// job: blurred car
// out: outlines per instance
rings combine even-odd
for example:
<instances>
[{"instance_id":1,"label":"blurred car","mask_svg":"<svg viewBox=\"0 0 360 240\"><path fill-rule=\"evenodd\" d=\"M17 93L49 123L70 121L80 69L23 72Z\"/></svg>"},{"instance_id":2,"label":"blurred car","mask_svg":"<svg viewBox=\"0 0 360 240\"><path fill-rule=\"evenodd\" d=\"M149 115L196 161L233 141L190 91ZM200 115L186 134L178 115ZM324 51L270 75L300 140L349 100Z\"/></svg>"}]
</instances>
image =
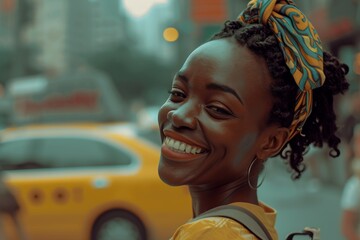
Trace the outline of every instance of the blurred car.
<instances>
[{"instance_id":1,"label":"blurred car","mask_svg":"<svg viewBox=\"0 0 360 240\"><path fill-rule=\"evenodd\" d=\"M0 166L3 170L5 182L15 194L21 207L19 214L19 222L28 238L34 240L90 240L142 240L149 239L153 240L168 239L178 226L187 221L191 216L191 205L188 190L184 187L170 187L161 182L157 173L157 168L159 157L159 146L137 136L136 129L130 125L126 124L115 125L93 124L82 124L44 125L22 127L4 130L1 134L0 155ZM4 214L5 232L9 239L17 239L15 229L10 218Z\"/></svg>"}]
</instances>

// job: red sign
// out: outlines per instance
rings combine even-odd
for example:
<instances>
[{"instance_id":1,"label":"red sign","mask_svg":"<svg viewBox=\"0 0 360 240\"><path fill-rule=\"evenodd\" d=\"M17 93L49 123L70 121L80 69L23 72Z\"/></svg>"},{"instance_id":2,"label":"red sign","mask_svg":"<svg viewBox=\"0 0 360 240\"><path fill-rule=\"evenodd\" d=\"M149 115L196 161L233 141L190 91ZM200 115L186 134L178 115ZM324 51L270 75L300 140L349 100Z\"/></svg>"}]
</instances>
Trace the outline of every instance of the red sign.
<instances>
[{"instance_id":1,"label":"red sign","mask_svg":"<svg viewBox=\"0 0 360 240\"><path fill-rule=\"evenodd\" d=\"M226 0L191 0L191 17L194 22L199 23L215 23L222 22L228 17Z\"/></svg>"},{"instance_id":2,"label":"red sign","mask_svg":"<svg viewBox=\"0 0 360 240\"><path fill-rule=\"evenodd\" d=\"M3 12L12 12L14 10L16 2L15 0L1 0L1 4L0 7Z\"/></svg>"},{"instance_id":3,"label":"red sign","mask_svg":"<svg viewBox=\"0 0 360 240\"><path fill-rule=\"evenodd\" d=\"M35 100L31 99L22 99L17 100L16 105L17 110L20 114L25 116L42 113L57 112L74 112L84 110L89 111L93 111L97 109L99 97L97 92L91 91L77 91L79 92L74 92L68 95L51 95L40 101Z\"/></svg>"}]
</instances>

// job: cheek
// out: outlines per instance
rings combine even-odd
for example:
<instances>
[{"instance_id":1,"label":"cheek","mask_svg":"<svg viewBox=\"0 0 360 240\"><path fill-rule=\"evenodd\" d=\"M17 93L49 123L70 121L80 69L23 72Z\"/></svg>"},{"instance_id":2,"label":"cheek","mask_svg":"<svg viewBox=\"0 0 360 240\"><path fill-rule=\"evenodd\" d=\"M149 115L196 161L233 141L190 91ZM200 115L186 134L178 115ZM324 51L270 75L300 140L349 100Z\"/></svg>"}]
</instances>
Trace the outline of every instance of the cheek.
<instances>
[{"instance_id":1,"label":"cheek","mask_svg":"<svg viewBox=\"0 0 360 240\"><path fill-rule=\"evenodd\" d=\"M254 150L256 146L256 141L258 137L259 133L258 128L250 124L247 124L241 121L236 121L230 124L225 122L223 123L217 123L210 120L206 127L207 129L211 128L211 131L206 131L209 139L214 142L214 145L221 146L221 148L225 149L230 158L234 158L234 164L237 165L242 162L244 158L252 158L254 155Z\"/></svg>"},{"instance_id":2,"label":"cheek","mask_svg":"<svg viewBox=\"0 0 360 240\"><path fill-rule=\"evenodd\" d=\"M254 150L256 146L256 141L258 136L257 132L253 131L255 132L249 132L243 135L243 137L238 141L238 145L236 147L236 158L233 165L238 166L244 164L245 164L253 159L255 155L255 151Z\"/></svg>"}]
</instances>

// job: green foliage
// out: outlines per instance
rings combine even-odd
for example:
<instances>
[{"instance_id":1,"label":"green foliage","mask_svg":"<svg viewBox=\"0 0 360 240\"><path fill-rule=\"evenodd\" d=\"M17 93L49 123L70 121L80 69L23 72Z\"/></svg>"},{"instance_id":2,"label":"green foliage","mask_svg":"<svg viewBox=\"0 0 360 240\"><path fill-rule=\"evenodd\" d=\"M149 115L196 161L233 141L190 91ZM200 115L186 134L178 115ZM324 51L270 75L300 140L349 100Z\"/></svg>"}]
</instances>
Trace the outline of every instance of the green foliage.
<instances>
[{"instance_id":1,"label":"green foliage","mask_svg":"<svg viewBox=\"0 0 360 240\"><path fill-rule=\"evenodd\" d=\"M118 46L105 49L101 52L92 55L88 57L88 63L93 67L105 73L113 80L115 85L123 98L130 102L136 99L142 99L148 104L159 104L163 102L169 87L169 80L171 79L174 72L173 66L167 65L156 59L156 57L147 55L135 49L129 48L130 46L120 45Z\"/></svg>"}]
</instances>

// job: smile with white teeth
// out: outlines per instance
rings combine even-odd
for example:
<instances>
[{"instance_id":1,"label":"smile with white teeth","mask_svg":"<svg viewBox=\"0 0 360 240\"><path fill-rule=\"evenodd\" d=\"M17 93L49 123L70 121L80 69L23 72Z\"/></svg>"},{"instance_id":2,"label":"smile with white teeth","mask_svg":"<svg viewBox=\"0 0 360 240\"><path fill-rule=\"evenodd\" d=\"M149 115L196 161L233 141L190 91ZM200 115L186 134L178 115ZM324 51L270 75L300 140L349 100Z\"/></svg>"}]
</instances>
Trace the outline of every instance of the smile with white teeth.
<instances>
[{"instance_id":1,"label":"smile with white teeth","mask_svg":"<svg viewBox=\"0 0 360 240\"><path fill-rule=\"evenodd\" d=\"M185 153L198 154L204 152L204 150L198 147L192 146L183 142L177 140L171 139L173 138L166 137L165 142L164 140L165 145L175 151Z\"/></svg>"}]
</instances>

